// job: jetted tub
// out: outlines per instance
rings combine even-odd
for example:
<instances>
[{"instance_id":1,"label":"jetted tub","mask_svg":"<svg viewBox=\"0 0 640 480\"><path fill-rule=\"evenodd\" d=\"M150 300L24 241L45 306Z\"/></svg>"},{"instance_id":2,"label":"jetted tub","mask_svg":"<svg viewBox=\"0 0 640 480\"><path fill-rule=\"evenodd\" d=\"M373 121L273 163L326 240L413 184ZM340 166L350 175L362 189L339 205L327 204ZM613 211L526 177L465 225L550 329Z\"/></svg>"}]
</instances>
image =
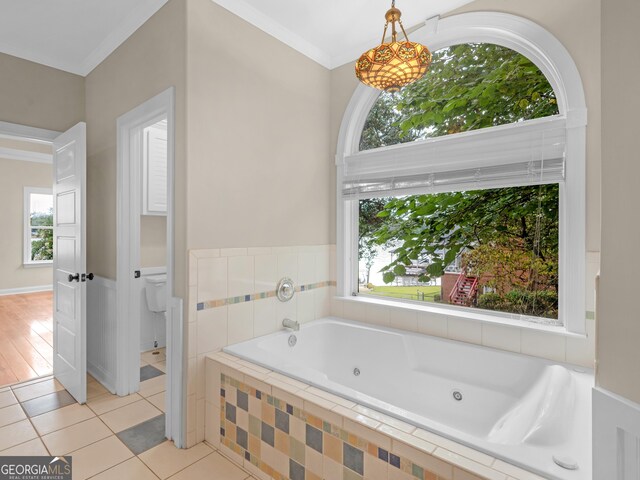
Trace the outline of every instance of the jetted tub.
<instances>
[{"instance_id":1,"label":"jetted tub","mask_svg":"<svg viewBox=\"0 0 640 480\"><path fill-rule=\"evenodd\" d=\"M330 317L302 325L298 333L285 330L227 347L224 351L400 419L551 479L591 480L591 393L593 374L591 370L570 365L444 339ZM561 468L553 460L553 456L578 465L577 471ZM293 334L297 340L293 347L288 340Z\"/></svg>"}]
</instances>

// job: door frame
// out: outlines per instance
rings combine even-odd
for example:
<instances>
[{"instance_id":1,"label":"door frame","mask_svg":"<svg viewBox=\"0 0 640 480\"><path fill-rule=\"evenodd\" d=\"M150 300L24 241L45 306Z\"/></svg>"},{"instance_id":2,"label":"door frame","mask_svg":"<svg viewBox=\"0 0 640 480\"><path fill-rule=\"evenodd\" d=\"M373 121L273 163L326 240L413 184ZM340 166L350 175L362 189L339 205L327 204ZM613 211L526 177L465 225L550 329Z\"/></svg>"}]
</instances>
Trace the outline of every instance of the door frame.
<instances>
[{"instance_id":1,"label":"door frame","mask_svg":"<svg viewBox=\"0 0 640 480\"><path fill-rule=\"evenodd\" d=\"M171 87L117 118L117 279L116 283L117 327L116 394L127 395L139 391L140 339L140 321L130 321L135 312L131 310L141 303L131 295L134 270L138 269L140 265L132 265L132 259L139 250L139 228L135 230L133 222L140 220L133 217L130 207L132 202L141 203L141 194L134 199L131 194L132 183L140 179L140 172L133 171L132 164L134 149L138 149L143 128L162 115L167 117L167 182L168 186L167 205L167 301L166 324L167 353L166 420L165 430L167 438L173 440L178 449L185 446L183 383L184 362L183 357L182 300L174 296L175 249L174 236L175 212L175 88Z\"/></svg>"}]
</instances>

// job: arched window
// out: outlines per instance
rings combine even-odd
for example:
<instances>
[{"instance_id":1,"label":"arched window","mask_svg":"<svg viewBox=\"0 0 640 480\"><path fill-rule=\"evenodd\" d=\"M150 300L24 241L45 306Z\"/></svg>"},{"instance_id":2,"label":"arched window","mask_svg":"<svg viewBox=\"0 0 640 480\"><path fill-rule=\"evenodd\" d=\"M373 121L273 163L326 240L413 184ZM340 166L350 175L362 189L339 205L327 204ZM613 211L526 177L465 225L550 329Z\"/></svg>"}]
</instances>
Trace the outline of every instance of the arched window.
<instances>
[{"instance_id":1,"label":"arched window","mask_svg":"<svg viewBox=\"0 0 640 480\"><path fill-rule=\"evenodd\" d=\"M433 66L424 78L395 94L377 94L359 87L352 100L341 129L338 161L339 197L339 294L406 301L406 307L457 311L459 315L496 320L533 322L580 333L584 331L584 99L578 74L567 52L550 34L531 22L505 14L464 14L441 21L436 33L424 41L435 50ZM560 46L548 56L539 45Z\"/></svg>"},{"instance_id":2,"label":"arched window","mask_svg":"<svg viewBox=\"0 0 640 480\"><path fill-rule=\"evenodd\" d=\"M560 114L553 88L542 71L529 59L516 51L499 45L483 43L467 43L444 48L433 53L433 61L425 77L395 94L382 93L370 110L361 135L359 149L363 151L392 145L525 121Z\"/></svg>"}]
</instances>

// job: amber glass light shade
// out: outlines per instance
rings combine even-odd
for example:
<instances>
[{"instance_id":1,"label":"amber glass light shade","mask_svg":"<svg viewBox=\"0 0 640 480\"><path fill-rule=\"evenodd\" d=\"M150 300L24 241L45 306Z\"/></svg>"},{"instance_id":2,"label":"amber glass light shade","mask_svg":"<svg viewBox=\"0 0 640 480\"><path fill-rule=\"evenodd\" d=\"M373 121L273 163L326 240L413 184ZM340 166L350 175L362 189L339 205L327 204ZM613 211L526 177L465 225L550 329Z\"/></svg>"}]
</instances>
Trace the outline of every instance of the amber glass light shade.
<instances>
[{"instance_id":1,"label":"amber glass light shade","mask_svg":"<svg viewBox=\"0 0 640 480\"><path fill-rule=\"evenodd\" d=\"M394 6L396 0L392 0L391 8L385 14L386 21L380 45L364 53L356 63L355 70L357 78L365 84L377 89L389 92L396 92L406 85L414 82L423 76L431 63L432 57L428 48L421 44L409 41L401 19L402 15L401 11ZM396 23L400 28L406 41L398 41ZM385 44L385 38L390 24L391 26L391 42Z\"/></svg>"},{"instance_id":2,"label":"amber glass light shade","mask_svg":"<svg viewBox=\"0 0 640 480\"><path fill-rule=\"evenodd\" d=\"M395 92L404 86L414 82L423 76L428 70L432 57L427 47L418 43L407 41L384 43L364 53L357 62L355 68L357 78L365 84L377 89L389 92Z\"/></svg>"}]
</instances>

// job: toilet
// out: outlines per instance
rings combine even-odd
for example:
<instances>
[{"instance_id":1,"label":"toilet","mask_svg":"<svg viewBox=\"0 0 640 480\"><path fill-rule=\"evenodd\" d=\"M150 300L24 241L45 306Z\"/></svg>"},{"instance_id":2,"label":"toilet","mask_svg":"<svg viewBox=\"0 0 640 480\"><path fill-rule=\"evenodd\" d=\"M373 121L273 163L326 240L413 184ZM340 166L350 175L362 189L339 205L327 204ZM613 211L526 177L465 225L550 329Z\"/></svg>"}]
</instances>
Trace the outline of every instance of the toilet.
<instances>
[{"instance_id":1,"label":"toilet","mask_svg":"<svg viewBox=\"0 0 640 480\"><path fill-rule=\"evenodd\" d=\"M167 279L166 274L159 274L157 275L150 275L145 277L145 290L147 306L150 311L156 314L157 321L154 324L154 348L158 347L157 333L158 321L166 321L166 302L167 290L166 283ZM154 355L158 353L157 350L153 352Z\"/></svg>"},{"instance_id":2,"label":"toilet","mask_svg":"<svg viewBox=\"0 0 640 480\"><path fill-rule=\"evenodd\" d=\"M145 289L147 304L150 311L157 313L162 313L166 312L166 274L161 274L157 275L146 276L145 279L146 284Z\"/></svg>"}]
</instances>

